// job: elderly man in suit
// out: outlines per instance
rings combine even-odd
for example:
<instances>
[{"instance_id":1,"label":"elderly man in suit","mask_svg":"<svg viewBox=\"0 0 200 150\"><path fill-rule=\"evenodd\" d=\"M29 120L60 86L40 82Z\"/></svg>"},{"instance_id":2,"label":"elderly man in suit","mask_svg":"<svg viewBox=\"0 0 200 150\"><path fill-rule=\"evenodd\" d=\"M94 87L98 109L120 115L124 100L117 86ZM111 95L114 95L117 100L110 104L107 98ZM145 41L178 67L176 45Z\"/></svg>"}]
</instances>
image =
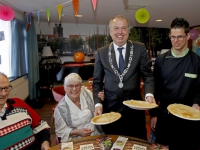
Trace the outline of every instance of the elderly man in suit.
<instances>
[{"instance_id":1,"label":"elderly man in suit","mask_svg":"<svg viewBox=\"0 0 200 150\"><path fill-rule=\"evenodd\" d=\"M139 138L146 140L145 112L142 110L135 110L123 105L122 101L131 99L138 100L142 100L140 92L140 77L142 77L144 81L145 93L145 100L151 103L156 103L153 96L154 90L154 80L151 71L151 64L149 60L148 54L144 44L137 42L128 41L129 33L129 22L123 15L118 15L111 19L109 24L110 32L113 42L98 50L97 55L95 60L95 64L93 78L93 94L95 102L95 116L104 113L108 113L112 111L121 113L122 117L117 121L113 123L106 125L101 126L106 134L115 134L122 135L131 136ZM98 97L98 93L104 89L105 95L105 100L101 101Z\"/></svg>"}]
</instances>

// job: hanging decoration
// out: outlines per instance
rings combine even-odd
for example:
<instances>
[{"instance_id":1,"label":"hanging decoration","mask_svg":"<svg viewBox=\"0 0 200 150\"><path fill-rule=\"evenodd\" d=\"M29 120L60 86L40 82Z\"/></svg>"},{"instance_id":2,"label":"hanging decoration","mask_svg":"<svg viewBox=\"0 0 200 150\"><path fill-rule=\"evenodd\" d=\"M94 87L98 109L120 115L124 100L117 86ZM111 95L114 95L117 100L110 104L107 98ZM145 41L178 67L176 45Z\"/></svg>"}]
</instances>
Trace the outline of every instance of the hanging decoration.
<instances>
[{"instance_id":1,"label":"hanging decoration","mask_svg":"<svg viewBox=\"0 0 200 150\"><path fill-rule=\"evenodd\" d=\"M37 11L38 20L38 24L40 24L40 11Z\"/></svg>"},{"instance_id":2,"label":"hanging decoration","mask_svg":"<svg viewBox=\"0 0 200 150\"><path fill-rule=\"evenodd\" d=\"M58 16L59 18L59 22L61 20L62 10L63 5L61 4L57 6Z\"/></svg>"},{"instance_id":3,"label":"hanging decoration","mask_svg":"<svg viewBox=\"0 0 200 150\"><path fill-rule=\"evenodd\" d=\"M150 17L150 15L147 9L143 8L141 8L137 10L135 14L135 18L139 23L143 24L147 22L148 22L148 21Z\"/></svg>"},{"instance_id":4,"label":"hanging decoration","mask_svg":"<svg viewBox=\"0 0 200 150\"><path fill-rule=\"evenodd\" d=\"M50 17L50 8L48 8L46 9L47 19L49 23Z\"/></svg>"},{"instance_id":5,"label":"hanging decoration","mask_svg":"<svg viewBox=\"0 0 200 150\"><path fill-rule=\"evenodd\" d=\"M25 13L27 20L26 31L28 31L31 25L31 21L32 13L30 13L30 15L28 15ZM30 18L28 17L30 16Z\"/></svg>"},{"instance_id":6,"label":"hanging decoration","mask_svg":"<svg viewBox=\"0 0 200 150\"><path fill-rule=\"evenodd\" d=\"M93 8L95 12L96 8L97 0L92 0Z\"/></svg>"},{"instance_id":7,"label":"hanging decoration","mask_svg":"<svg viewBox=\"0 0 200 150\"><path fill-rule=\"evenodd\" d=\"M2 5L1 7L0 5L0 19L6 21L10 21L14 18L15 14L13 9L8 6L6 6Z\"/></svg>"},{"instance_id":8,"label":"hanging decoration","mask_svg":"<svg viewBox=\"0 0 200 150\"><path fill-rule=\"evenodd\" d=\"M77 16L78 14L79 4L79 0L72 0L74 11L74 15Z\"/></svg>"}]
</instances>

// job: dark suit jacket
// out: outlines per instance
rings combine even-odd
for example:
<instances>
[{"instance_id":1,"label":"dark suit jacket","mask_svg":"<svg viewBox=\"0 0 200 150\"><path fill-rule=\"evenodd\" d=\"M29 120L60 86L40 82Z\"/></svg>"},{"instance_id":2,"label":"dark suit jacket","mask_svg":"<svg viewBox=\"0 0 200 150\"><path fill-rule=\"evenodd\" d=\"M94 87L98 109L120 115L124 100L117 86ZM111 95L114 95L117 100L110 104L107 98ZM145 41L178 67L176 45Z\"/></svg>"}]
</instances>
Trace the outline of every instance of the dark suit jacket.
<instances>
[{"instance_id":1,"label":"dark suit jacket","mask_svg":"<svg viewBox=\"0 0 200 150\"><path fill-rule=\"evenodd\" d=\"M105 91L109 91L114 93L118 96L123 97L128 100L127 98L131 99L135 99L142 100L140 92L140 78L141 76L144 80L145 94L150 93L154 94L154 80L151 71L151 64L149 60L148 54L144 44L137 42L133 42L133 55L131 65L127 73L124 77L123 82L124 85L122 89L119 88L118 85L120 81L118 76L115 74L110 65L108 57L108 51L109 45L107 45L103 47L97 51L97 55L95 60L95 64L93 78L93 93L95 104L98 103L102 103L102 101L97 97L98 92L103 90L104 87ZM128 40L126 50L124 67L126 68L128 64L130 53L130 46L132 46L131 42L129 41ZM116 61L115 52L113 47L112 45L111 55L113 64L116 69L118 69L117 63ZM102 81L105 79L105 82ZM116 98L114 95L114 99Z\"/></svg>"}]
</instances>

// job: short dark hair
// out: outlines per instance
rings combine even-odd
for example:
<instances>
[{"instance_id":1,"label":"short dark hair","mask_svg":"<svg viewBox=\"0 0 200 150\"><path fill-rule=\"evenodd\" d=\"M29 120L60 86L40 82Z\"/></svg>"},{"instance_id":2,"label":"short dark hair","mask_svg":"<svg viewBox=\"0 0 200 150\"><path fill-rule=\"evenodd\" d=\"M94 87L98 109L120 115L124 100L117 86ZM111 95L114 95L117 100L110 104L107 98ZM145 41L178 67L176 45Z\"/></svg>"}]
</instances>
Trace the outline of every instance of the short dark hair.
<instances>
[{"instance_id":1,"label":"short dark hair","mask_svg":"<svg viewBox=\"0 0 200 150\"><path fill-rule=\"evenodd\" d=\"M184 28L186 34L188 34L190 30L189 22L183 18L177 18L179 17L175 18L172 22L170 26L170 30L173 29L180 28Z\"/></svg>"}]
</instances>

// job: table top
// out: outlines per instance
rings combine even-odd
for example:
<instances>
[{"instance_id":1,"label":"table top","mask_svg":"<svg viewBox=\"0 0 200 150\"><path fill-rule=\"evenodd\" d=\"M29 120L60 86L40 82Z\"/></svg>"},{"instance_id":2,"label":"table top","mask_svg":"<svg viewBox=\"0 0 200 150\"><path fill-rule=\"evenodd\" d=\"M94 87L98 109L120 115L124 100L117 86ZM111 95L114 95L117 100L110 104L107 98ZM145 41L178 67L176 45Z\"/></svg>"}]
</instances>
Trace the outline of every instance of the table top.
<instances>
[{"instance_id":1,"label":"table top","mask_svg":"<svg viewBox=\"0 0 200 150\"><path fill-rule=\"evenodd\" d=\"M62 64L62 67L75 67L88 66L94 66L94 63L78 63L74 62L76 63L66 63Z\"/></svg>"},{"instance_id":2,"label":"table top","mask_svg":"<svg viewBox=\"0 0 200 150\"><path fill-rule=\"evenodd\" d=\"M94 146L94 149L97 150L101 150L98 146L96 142L97 137L98 138L101 138L107 136L108 136L113 139L112 140L113 144L114 144L114 143L118 137L118 135L98 135L94 136L91 136L80 138L75 139L71 141L68 142L73 142L73 146L74 150L78 150L80 149L80 145L91 144L95 145ZM147 147L147 149L145 150L154 150L154 149L151 144L152 143L147 142L147 141L132 137L127 136L123 136L121 137L126 137L128 138L128 142L127 140L126 144L123 149L126 150L132 150L133 145L135 144ZM59 145L55 145L57 146L52 147L50 150L59 150Z\"/></svg>"}]
</instances>

